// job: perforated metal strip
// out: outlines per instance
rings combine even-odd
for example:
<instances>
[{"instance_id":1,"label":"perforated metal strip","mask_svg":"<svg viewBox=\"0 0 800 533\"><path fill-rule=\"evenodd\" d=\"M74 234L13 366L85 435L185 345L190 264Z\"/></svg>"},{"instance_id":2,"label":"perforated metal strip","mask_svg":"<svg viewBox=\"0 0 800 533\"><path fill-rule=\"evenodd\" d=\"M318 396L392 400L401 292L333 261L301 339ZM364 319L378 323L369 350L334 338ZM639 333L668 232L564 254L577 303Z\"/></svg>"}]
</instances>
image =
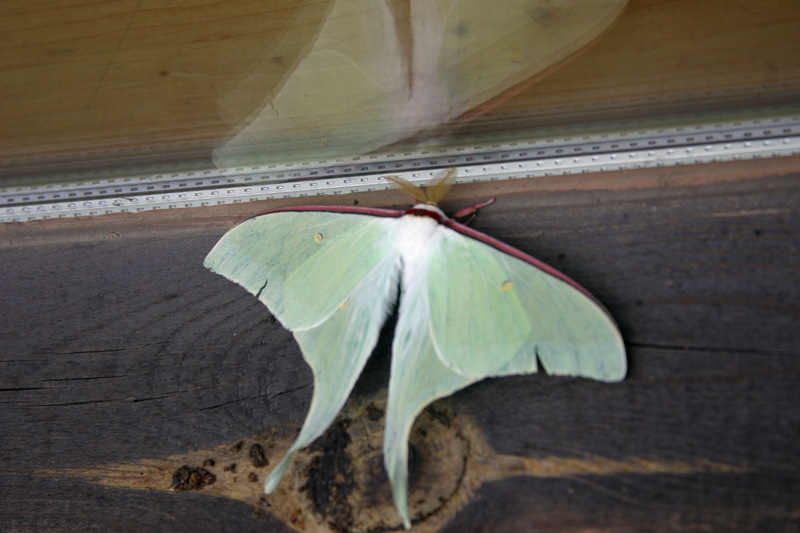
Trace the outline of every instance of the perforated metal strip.
<instances>
[{"instance_id":1,"label":"perforated metal strip","mask_svg":"<svg viewBox=\"0 0 800 533\"><path fill-rule=\"evenodd\" d=\"M284 165L278 168L210 169L74 181L0 189L0 222L19 222L32 220L214 205L280 198L350 193L390 188L383 176L392 173L413 182L429 180L440 168L456 166L460 182L529 178L548 176L796 155L800 154L800 115L789 115L752 120L645 129L624 128L588 135L554 138L535 137L519 140L468 145L416 152L373 154L334 166L323 162Z\"/></svg>"}]
</instances>

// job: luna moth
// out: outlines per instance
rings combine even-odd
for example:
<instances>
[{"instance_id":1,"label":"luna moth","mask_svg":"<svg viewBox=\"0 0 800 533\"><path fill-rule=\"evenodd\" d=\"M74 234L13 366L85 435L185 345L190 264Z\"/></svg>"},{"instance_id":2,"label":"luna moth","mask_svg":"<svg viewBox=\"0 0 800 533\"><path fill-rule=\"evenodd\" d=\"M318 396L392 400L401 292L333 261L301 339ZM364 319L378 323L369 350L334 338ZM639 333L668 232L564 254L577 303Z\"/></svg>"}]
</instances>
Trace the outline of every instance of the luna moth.
<instances>
[{"instance_id":1,"label":"luna moth","mask_svg":"<svg viewBox=\"0 0 800 533\"><path fill-rule=\"evenodd\" d=\"M283 476L293 453L311 443L327 429L345 402L378 339L383 324L399 296L385 424L384 461L392 487L394 503L407 529L410 525L407 496L408 439L414 419L430 403L487 377L534 373L543 368L548 374L585 377L611 382L622 380L627 370L623 340L611 316L589 292L567 276L528 255L446 216L436 205L449 188L456 174L451 168L425 191L397 178L390 178L416 197L417 204L405 211L360 207L300 207L276 209L244 221L226 233L207 256L204 266L244 287L266 305L283 326L292 332L314 374L314 397L299 436L265 482L265 492L273 492ZM482 204L455 214L473 213Z\"/></svg>"},{"instance_id":2,"label":"luna moth","mask_svg":"<svg viewBox=\"0 0 800 533\"><path fill-rule=\"evenodd\" d=\"M359 155L439 126L458 117L458 122L477 116L571 57L602 34L623 10L628 0L504 0L501 4L489 5L483 0L333 0L316 36L276 86L274 60L284 62L282 55L297 55L297 30L289 28L283 44L279 43L264 62L222 100L221 111L242 128L214 153L216 165L226 167ZM304 28L312 16L299 16ZM313 2L305 10L316 10L320 2ZM239 108L249 103L247 113Z\"/></svg>"}]
</instances>

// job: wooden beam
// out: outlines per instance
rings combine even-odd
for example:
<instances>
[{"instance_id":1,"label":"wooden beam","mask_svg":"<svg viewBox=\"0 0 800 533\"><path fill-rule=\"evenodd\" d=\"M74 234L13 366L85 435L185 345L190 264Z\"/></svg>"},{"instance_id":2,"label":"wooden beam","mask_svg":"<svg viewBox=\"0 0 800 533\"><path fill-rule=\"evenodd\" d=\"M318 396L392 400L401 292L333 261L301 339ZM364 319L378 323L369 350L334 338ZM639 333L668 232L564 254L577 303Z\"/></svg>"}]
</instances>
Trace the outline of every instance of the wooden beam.
<instances>
[{"instance_id":1,"label":"wooden beam","mask_svg":"<svg viewBox=\"0 0 800 533\"><path fill-rule=\"evenodd\" d=\"M630 374L620 385L538 375L487 380L436 404L428 415L430 441L420 440L412 467L412 491L443 485L422 483L432 468L450 466L447 460L431 461L433 444L465 448L462 474L439 475L440 482L468 488L443 495L440 505L417 522L418 531L643 530L789 531L797 526L800 407L799 320L800 158L775 159L646 170L569 181L562 178L458 186L446 208L495 195L499 201L482 211L472 225L564 271L591 290L617 318L629 351ZM339 424L304 460L338 451L340 459L327 469L300 468L275 498L251 500L269 466L253 467L250 448L261 443L272 465L302 423L312 392L311 375L291 337L250 294L202 268L203 257L229 226L276 203L1 225L3 304L0 308L2 489L0 493L0 529L11 531L133 530L218 531L288 531L313 524L362 532L365 524L396 525L378 458L381 437L366 432L356 413L379 401L388 379L389 340L382 341L357 386L344 416L357 422ZM334 480L358 468L369 470L358 487L374 495L370 507L299 489L301 479ZM174 472L182 465L204 466L219 482L196 491L170 492ZM372 193L326 200L361 205L403 205L399 194ZM380 427L380 410L369 421Z\"/></svg>"}]
</instances>

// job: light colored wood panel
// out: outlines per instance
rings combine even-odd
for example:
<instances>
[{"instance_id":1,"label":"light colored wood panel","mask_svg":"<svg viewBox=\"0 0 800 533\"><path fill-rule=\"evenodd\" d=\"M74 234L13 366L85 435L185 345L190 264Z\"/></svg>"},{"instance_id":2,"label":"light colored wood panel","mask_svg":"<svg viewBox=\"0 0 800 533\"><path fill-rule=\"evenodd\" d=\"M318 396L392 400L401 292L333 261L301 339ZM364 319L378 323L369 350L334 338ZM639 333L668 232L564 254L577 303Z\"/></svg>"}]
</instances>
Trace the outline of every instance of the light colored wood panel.
<instances>
[{"instance_id":1,"label":"light colored wood panel","mask_svg":"<svg viewBox=\"0 0 800 533\"><path fill-rule=\"evenodd\" d=\"M0 121L3 125L4 156L43 153L197 139L211 139L227 127L217 115L216 102L238 70L245 68L276 33L285 7L279 2L230 1L226 2L189 2L130 0L119 2L62 2L63 7L32 7L29 3L12 1L20 7L5 21L10 27L4 33L7 44L0 54L0 95Z\"/></svg>"},{"instance_id":2,"label":"light colored wood panel","mask_svg":"<svg viewBox=\"0 0 800 533\"><path fill-rule=\"evenodd\" d=\"M662 105L671 109L694 102L719 106L726 100L740 98L748 102L797 101L800 93L800 3L780 0L753 3L722 0L685 1L633 0L614 27L589 50L564 68L518 95L505 106L508 110L546 111L570 106L595 108Z\"/></svg>"},{"instance_id":3,"label":"light colored wood panel","mask_svg":"<svg viewBox=\"0 0 800 533\"><path fill-rule=\"evenodd\" d=\"M6 0L0 27L0 162L71 156L93 150L180 150L169 143L189 143L206 151L220 142L231 130L219 102L243 78L258 68L264 75L252 91L241 92L245 100L232 118L239 120L250 107L261 105L308 45L328 10L329 2L232 0L228 1L122 0L115 2L76 0L33 4L24 0ZM621 115L688 110L797 100L800 88L800 3L793 0L766 0L761 2L633 0L618 22L582 55L547 78L516 94L481 120L485 123L498 122L497 128L508 128L507 115L531 115L557 122L574 110L611 109Z\"/></svg>"}]
</instances>

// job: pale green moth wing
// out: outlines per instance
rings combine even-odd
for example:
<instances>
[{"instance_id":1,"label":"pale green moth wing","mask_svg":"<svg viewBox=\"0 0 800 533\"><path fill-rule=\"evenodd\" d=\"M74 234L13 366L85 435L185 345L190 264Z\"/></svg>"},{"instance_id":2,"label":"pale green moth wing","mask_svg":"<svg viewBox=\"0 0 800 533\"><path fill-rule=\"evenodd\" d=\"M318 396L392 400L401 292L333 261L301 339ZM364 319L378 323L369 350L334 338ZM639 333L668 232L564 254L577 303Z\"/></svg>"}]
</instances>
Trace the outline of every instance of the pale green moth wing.
<instances>
[{"instance_id":1,"label":"pale green moth wing","mask_svg":"<svg viewBox=\"0 0 800 533\"><path fill-rule=\"evenodd\" d=\"M294 331L316 327L330 317L336 309L346 301L364 279L392 249L393 240L389 238L394 220L390 218L338 212L288 210L278 211L246 220L224 235L208 255L204 263L207 268L239 284L258 297L287 329Z\"/></svg>"},{"instance_id":2,"label":"pale green moth wing","mask_svg":"<svg viewBox=\"0 0 800 533\"><path fill-rule=\"evenodd\" d=\"M437 355L430 338L430 319L426 285L422 279L411 283L404 282L393 343L391 370L384 436L384 463L391 483L395 506L402 518L406 528L410 527L408 504L408 443L411 429L415 419L424 408L437 399L444 397L481 379L458 374L443 364ZM404 271L404 280L409 277Z\"/></svg>"},{"instance_id":3,"label":"pale green moth wing","mask_svg":"<svg viewBox=\"0 0 800 533\"><path fill-rule=\"evenodd\" d=\"M363 279L347 300L323 323L315 328L295 332L295 337L314 374L314 390L310 408L300 434L282 460L270 474L265 482L265 492L270 493L277 487L294 452L310 444L327 429L343 406L364 366L377 342L381 327L395 299L398 265L395 254L387 254L371 273Z\"/></svg>"},{"instance_id":4,"label":"pale green moth wing","mask_svg":"<svg viewBox=\"0 0 800 533\"><path fill-rule=\"evenodd\" d=\"M402 212L357 208L311 208L273 212L244 222L225 235L206 259L206 267L235 281L260 298L288 329L292 330L314 374L315 384L311 407L299 437L267 479L264 490L271 492L281 480L293 452L307 445L323 433L339 412L377 341L380 329L396 297L398 277L402 274L402 296L395 333L384 444L384 460L392 486L395 504L406 527L410 527L408 504L408 440L415 417L430 403L486 377L537 372L539 361L548 373L589 377L609 381L622 380L627 364L621 337L609 314L578 284L544 264L496 240L445 218L426 239L413 214L408 220Z\"/></svg>"},{"instance_id":5,"label":"pale green moth wing","mask_svg":"<svg viewBox=\"0 0 800 533\"><path fill-rule=\"evenodd\" d=\"M275 212L250 219L226 233L204 261L208 268L238 283L257 296L294 335L314 375L314 391L310 408L300 434L283 459L270 474L265 484L265 492L272 492L281 480L293 452L309 444L324 432L341 409L375 345L382 325L395 299L399 264L397 252L391 247L397 220L393 218L338 212L334 213L311 210Z\"/></svg>"},{"instance_id":6,"label":"pale green moth wing","mask_svg":"<svg viewBox=\"0 0 800 533\"><path fill-rule=\"evenodd\" d=\"M623 341L615 324L605 309L574 281L521 252L478 232L455 223L449 223L459 231L442 231L440 242L430 248L427 283L429 293L432 337L438 355L446 366L463 375L483 377L536 371L535 361L537 357L548 374L580 376L607 381L620 381L626 373L626 360Z\"/></svg>"},{"instance_id":7,"label":"pale green moth wing","mask_svg":"<svg viewBox=\"0 0 800 533\"><path fill-rule=\"evenodd\" d=\"M394 502L407 529L410 525L408 506L408 440L415 419L428 404L487 377L537 372L539 359L549 374L582 376L609 381L621 380L627 370L624 346L616 326L602 307L573 281L530 257L487 236L451 221L446 221L457 232L442 226L429 243L427 261L403 272L403 289L394 340L384 443L384 461L392 485Z\"/></svg>"}]
</instances>

